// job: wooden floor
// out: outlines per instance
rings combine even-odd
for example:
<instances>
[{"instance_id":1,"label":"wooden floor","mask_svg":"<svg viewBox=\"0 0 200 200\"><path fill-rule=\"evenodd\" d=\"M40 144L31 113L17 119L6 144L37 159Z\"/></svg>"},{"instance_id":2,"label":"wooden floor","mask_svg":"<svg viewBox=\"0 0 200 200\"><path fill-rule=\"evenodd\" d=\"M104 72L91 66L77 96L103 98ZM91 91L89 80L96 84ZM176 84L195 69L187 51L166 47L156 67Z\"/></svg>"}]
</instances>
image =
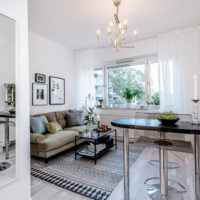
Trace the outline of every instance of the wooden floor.
<instances>
[{"instance_id":1,"label":"wooden floor","mask_svg":"<svg viewBox=\"0 0 200 200\"><path fill-rule=\"evenodd\" d=\"M147 147L139 158L130 169L130 199L133 200L148 200L150 199L145 191L146 189L144 182L147 178L154 177L159 177L159 168L152 166L148 163L149 160L158 158L158 150L151 149ZM169 150L168 155L169 161L175 162L179 164L181 168L175 169L169 169L168 174L169 178L173 179L179 182L184 185L187 189L187 192L183 194L182 199L185 200L194 200L194 161L193 154L190 154L178 152L170 152ZM123 180L122 180L110 196L108 200L124 200L123 183L124 185Z\"/></svg>"},{"instance_id":2,"label":"wooden floor","mask_svg":"<svg viewBox=\"0 0 200 200\"><path fill-rule=\"evenodd\" d=\"M148 160L158 158L158 150L150 149L151 148L146 148L138 159L130 169L130 194L131 200L150 200L145 190L144 181L146 179L155 176L159 177L159 169L148 164ZM176 152L169 152L168 156L170 161L173 161L179 164L181 167L177 169L169 170L169 178L176 180L183 184L187 188L188 192L183 194L183 200L194 200L194 162L193 155L191 154ZM74 193L57 187L39 180L35 178L32 178L32 199L35 200L78 200L86 200L88 199ZM123 195L123 179L116 188L111 195L108 200L124 200Z\"/></svg>"}]
</instances>

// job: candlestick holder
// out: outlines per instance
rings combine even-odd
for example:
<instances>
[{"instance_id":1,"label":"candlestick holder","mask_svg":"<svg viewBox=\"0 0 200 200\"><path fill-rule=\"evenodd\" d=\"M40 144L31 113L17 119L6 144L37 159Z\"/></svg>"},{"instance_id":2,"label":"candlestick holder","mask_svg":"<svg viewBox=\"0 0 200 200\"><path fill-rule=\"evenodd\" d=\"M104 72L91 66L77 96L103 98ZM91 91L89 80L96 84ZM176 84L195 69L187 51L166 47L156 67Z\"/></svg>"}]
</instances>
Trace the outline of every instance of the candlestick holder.
<instances>
[{"instance_id":1,"label":"candlestick holder","mask_svg":"<svg viewBox=\"0 0 200 200\"><path fill-rule=\"evenodd\" d=\"M192 124L200 124L199 117L199 104L198 106L200 99L192 99L193 103L193 111L192 120Z\"/></svg>"},{"instance_id":2,"label":"candlestick holder","mask_svg":"<svg viewBox=\"0 0 200 200\"><path fill-rule=\"evenodd\" d=\"M97 132L101 132L100 123L100 121L98 121L97 124Z\"/></svg>"}]
</instances>

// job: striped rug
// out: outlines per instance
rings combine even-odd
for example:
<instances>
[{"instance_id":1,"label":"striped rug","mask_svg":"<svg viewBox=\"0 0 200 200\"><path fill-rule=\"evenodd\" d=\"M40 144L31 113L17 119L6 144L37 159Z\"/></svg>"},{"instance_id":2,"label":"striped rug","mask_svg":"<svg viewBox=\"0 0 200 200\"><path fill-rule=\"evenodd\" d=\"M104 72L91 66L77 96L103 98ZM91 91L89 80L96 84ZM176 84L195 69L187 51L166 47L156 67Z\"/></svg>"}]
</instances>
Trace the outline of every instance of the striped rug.
<instances>
[{"instance_id":1,"label":"striped rug","mask_svg":"<svg viewBox=\"0 0 200 200\"><path fill-rule=\"evenodd\" d=\"M42 180L55 185L64 189L69 190L85 197L96 200L106 200L115 188L123 178L123 144L120 142L118 142L118 148L116 151L113 147L109 152L98 159L95 166L94 161L86 158L81 158L81 157L76 160L74 158L74 150L68 151L49 161L49 166L45 167L44 161L40 160L41 159L32 158L32 162L31 175ZM130 166L134 163L143 150L140 149L135 149L131 143L130 146Z\"/></svg>"}]
</instances>

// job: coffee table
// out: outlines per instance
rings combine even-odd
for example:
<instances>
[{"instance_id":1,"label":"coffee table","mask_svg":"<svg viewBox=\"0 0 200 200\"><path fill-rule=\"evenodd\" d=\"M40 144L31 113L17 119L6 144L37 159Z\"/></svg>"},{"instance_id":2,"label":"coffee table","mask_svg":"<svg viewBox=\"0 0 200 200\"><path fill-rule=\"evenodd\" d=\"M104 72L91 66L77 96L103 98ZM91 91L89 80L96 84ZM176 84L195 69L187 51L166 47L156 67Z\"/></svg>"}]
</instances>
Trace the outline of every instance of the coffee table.
<instances>
[{"instance_id":1,"label":"coffee table","mask_svg":"<svg viewBox=\"0 0 200 200\"><path fill-rule=\"evenodd\" d=\"M109 129L105 132L98 132L94 131L90 132L80 133L79 135L75 136L75 159L77 159L77 155L84 157L87 157L94 160L95 164L96 164L98 158L103 155L109 151L109 149L113 148L115 146L116 150L117 148L117 130L115 129ZM106 149L100 150L102 151L97 152L97 145L100 144L104 144L106 143L101 143L100 140L114 132L115 134L115 141L113 145L105 148ZM88 142L93 142L94 146L94 152L91 152L88 148L88 146L81 149L82 150L77 151L77 140L80 139L84 139Z\"/></svg>"}]
</instances>

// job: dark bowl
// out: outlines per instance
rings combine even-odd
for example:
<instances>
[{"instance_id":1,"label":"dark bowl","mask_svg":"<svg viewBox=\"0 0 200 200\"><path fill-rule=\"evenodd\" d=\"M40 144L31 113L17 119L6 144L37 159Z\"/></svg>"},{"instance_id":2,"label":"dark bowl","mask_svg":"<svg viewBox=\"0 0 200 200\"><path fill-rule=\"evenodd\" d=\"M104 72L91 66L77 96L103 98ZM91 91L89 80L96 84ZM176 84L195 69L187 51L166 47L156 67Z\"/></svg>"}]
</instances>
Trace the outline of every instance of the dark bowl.
<instances>
[{"instance_id":1,"label":"dark bowl","mask_svg":"<svg viewBox=\"0 0 200 200\"><path fill-rule=\"evenodd\" d=\"M10 114L15 114L17 112L15 111L9 111Z\"/></svg>"},{"instance_id":2,"label":"dark bowl","mask_svg":"<svg viewBox=\"0 0 200 200\"><path fill-rule=\"evenodd\" d=\"M177 117L176 119L170 119L172 120L168 119L159 119L158 117L158 119L161 123L163 125L170 125L171 126L176 124L176 123L181 119Z\"/></svg>"}]
</instances>

